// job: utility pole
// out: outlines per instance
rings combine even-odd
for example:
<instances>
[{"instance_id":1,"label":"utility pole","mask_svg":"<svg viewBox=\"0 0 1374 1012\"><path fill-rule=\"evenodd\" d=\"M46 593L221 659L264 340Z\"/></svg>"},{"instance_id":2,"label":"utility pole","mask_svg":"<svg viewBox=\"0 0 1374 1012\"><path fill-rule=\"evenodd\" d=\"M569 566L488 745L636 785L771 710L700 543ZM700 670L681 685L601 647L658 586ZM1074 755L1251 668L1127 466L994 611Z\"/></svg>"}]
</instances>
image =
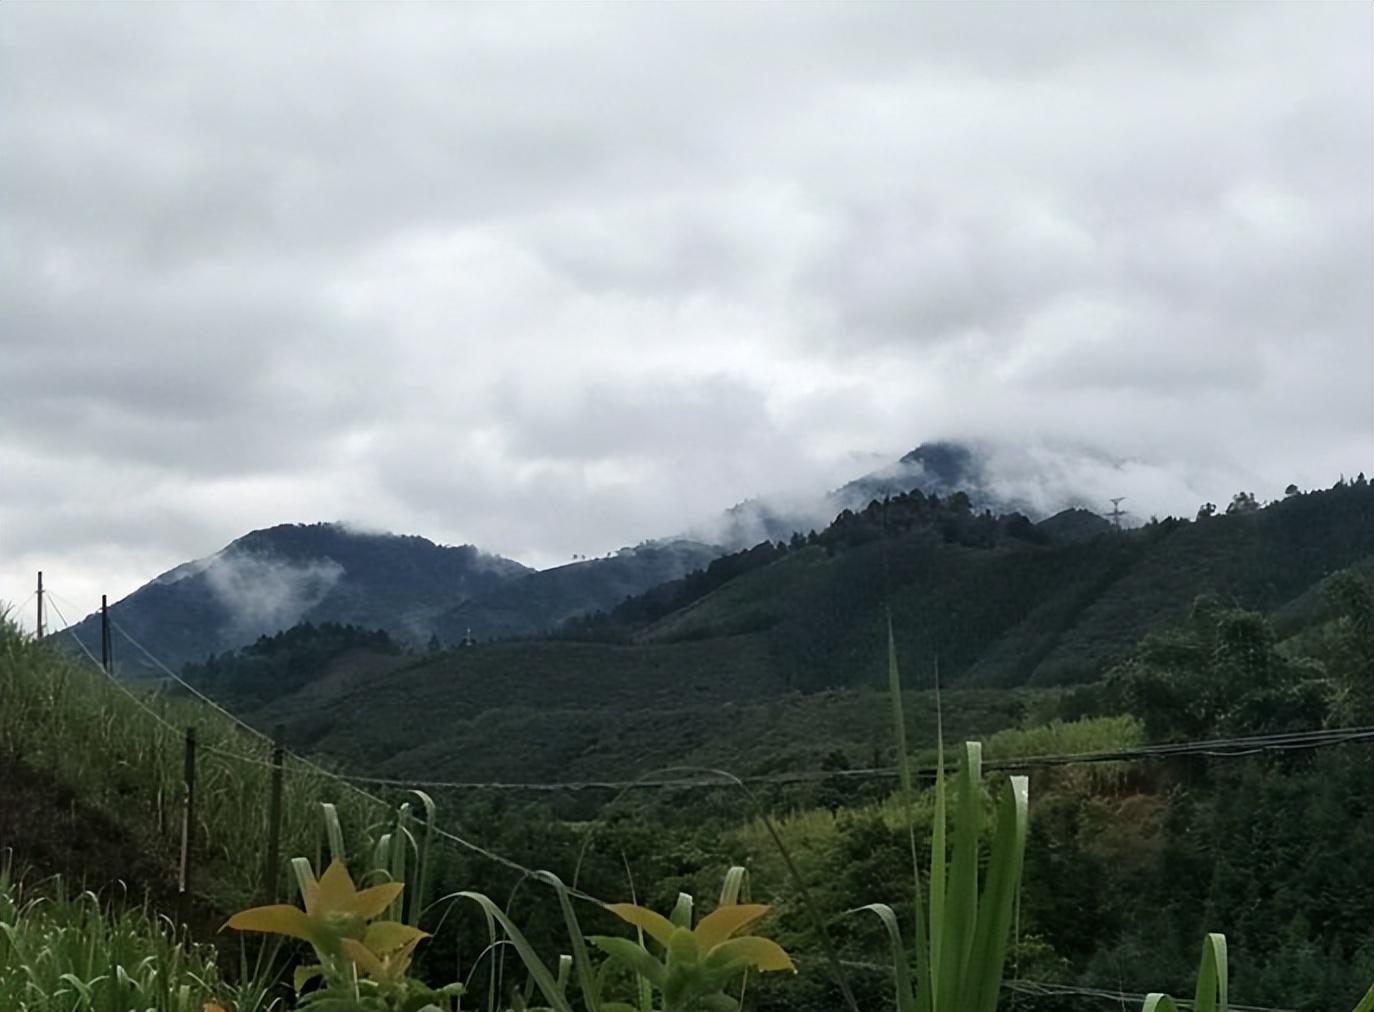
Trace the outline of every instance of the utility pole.
<instances>
[{"instance_id":1,"label":"utility pole","mask_svg":"<svg viewBox=\"0 0 1374 1012\"><path fill-rule=\"evenodd\" d=\"M178 913L183 919L189 914L191 901L192 863L195 836L196 738L195 727L188 727L185 738L183 798L180 857L178 879Z\"/></svg>"},{"instance_id":2,"label":"utility pole","mask_svg":"<svg viewBox=\"0 0 1374 1012\"><path fill-rule=\"evenodd\" d=\"M101 644L102 666L108 676L112 674L112 648L108 613L107 596L102 593L101 604Z\"/></svg>"},{"instance_id":3,"label":"utility pole","mask_svg":"<svg viewBox=\"0 0 1374 1012\"><path fill-rule=\"evenodd\" d=\"M1121 518L1130 512L1121 510L1119 505L1126 497L1122 496L1109 499L1113 505L1113 510L1108 515L1114 523L1115 527L1118 531L1121 529Z\"/></svg>"},{"instance_id":4,"label":"utility pole","mask_svg":"<svg viewBox=\"0 0 1374 1012\"><path fill-rule=\"evenodd\" d=\"M45 608L43 578L42 570L37 572L36 608L36 632L37 640L42 641L45 635Z\"/></svg>"},{"instance_id":5,"label":"utility pole","mask_svg":"<svg viewBox=\"0 0 1374 1012\"><path fill-rule=\"evenodd\" d=\"M275 730L272 752L268 828L269 832L264 882L264 894L268 903L275 903L279 900L281 875L280 866L280 846L284 769L283 727L279 724Z\"/></svg>"}]
</instances>

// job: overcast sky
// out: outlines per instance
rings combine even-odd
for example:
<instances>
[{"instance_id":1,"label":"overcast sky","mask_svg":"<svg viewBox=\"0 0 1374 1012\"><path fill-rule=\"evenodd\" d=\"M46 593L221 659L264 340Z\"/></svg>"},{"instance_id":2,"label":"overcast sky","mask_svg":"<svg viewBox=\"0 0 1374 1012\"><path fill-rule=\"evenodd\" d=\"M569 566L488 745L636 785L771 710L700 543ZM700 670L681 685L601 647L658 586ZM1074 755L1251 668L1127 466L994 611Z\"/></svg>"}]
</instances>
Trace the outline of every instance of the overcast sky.
<instances>
[{"instance_id":1,"label":"overcast sky","mask_svg":"<svg viewBox=\"0 0 1374 1012\"><path fill-rule=\"evenodd\" d=\"M1374 446L1374 184L1371 4L448 5L5 5L0 20L0 600L23 601L38 569L81 612L258 526L332 518L486 548L540 567L673 532L757 492L828 489L933 437L976 438L1071 471L1077 458L1125 462L1100 491L1130 494L1139 511L1187 513L1245 487L1265 498L1369 469Z\"/></svg>"}]
</instances>

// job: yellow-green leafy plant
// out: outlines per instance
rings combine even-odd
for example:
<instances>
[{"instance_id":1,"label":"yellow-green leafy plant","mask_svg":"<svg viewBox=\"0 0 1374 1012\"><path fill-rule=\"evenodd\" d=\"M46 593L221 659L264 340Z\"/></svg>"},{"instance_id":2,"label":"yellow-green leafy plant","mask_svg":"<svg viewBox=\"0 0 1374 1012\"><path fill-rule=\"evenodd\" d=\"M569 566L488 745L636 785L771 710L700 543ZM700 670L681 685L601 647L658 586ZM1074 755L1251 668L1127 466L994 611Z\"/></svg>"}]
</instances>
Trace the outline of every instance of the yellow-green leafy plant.
<instances>
[{"instance_id":1,"label":"yellow-green leafy plant","mask_svg":"<svg viewBox=\"0 0 1374 1012\"><path fill-rule=\"evenodd\" d=\"M649 983L662 996L662 1012L735 1012L740 1003L724 990L748 970L797 972L789 956L776 942L762 936L737 934L769 912L768 905L726 903L691 926L692 904L684 894L670 918L636 904L612 904L607 909L640 930L640 940L595 935L588 941ZM643 934L653 939L664 953L662 960L654 956L643 943ZM633 1005L604 1004L604 1012L635 1012Z\"/></svg>"},{"instance_id":2,"label":"yellow-green leafy plant","mask_svg":"<svg viewBox=\"0 0 1374 1012\"><path fill-rule=\"evenodd\" d=\"M453 986L435 991L406 975L415 948L428 934L414 926L391 920L377 919L400 899L404 883L389 882L359 890L342 861L336 857L317 880L307 860L298 858L293 860L304 908L282 903L257 907L233 915L224 926L237 930L270 933L305 940L314 949L318 962L298 968L293 979L298 993L311 979L322 977L323 987L302 997L301 1005L317 1012L372 1009L408 1012L432 1006L440 1008L461 990Z\"/></svg>"}]
</instances>

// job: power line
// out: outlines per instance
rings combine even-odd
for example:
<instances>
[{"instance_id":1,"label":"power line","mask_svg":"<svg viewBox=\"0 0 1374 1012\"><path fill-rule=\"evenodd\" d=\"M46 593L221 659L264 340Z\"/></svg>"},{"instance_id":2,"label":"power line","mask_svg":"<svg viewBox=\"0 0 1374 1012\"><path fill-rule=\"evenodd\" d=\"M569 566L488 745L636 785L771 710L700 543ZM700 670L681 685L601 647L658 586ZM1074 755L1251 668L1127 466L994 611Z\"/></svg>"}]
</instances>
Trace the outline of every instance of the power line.
<instances>
[{"instance_id":1,"label":"power line","mask_svg":"<svg viewBox=\"0 0 1374 1012\"><path fill-rule=\"evenodd\" d=\"M1119 1009L1121 1002L1141 1003L1148 996L1144 993L1116 991L1112 990L1020 980L1003 981L1002 988L1025 995L1053 997L1062 996L1093 998L1117 1003ZM1294 1010L1262 1006L1247 1005L1228 1002L1227 1008L1232 1012L1294 1012ZM1174 999L1179 1008L1193 1008L1194 1002L1189 999Z\"/></svg>"},{"instance_id":2,"label":"power line","mask_svg":"<svg viewBox=\"0 0 1374 1012\"><path fill-rule=\"evenodd\" d=\"M63 629L58 632L65 632L70 636L93 666L100 670L108 681L138 707L150 716L158 723L176 734L181 734L180 730L159 714L143 700L112 676L96 658L76 634L72 625L66 619L57 603L55 595L49 590L47 594L50 603L63 624Z\"/></svg>"},{"instance_id":3,"label":"power line","mask_svg":"<svg viewBox=\"0 0 1374 1012\"><path fill-rule=\"evenodd\" d=\"M1130 992L1065 984L1019 979L1003 980L1001 987L1005 990L1030 996L1045 997L1077 997L1097 999L1114 1003L1120 1008L1120 1003L1130 1002L1138 1006L1148 995L1144 992ZM844 968L891 975L893 971L892 965L853 960L840 960ZM1227 1007L1233 1012L1295 1012L1295 1010L1265 1006L1248 1005L1229 1002ZM1176 999L1176 1004L1181 1008L1192 1008L1193 1000ZM819 960L817 956L806 957Z\"/></svg>"},{"instance_id":4,"label":"power line","mask_svg":"<svg viewBox=\"0 0 1374 1012\"><path fill-rule=\"evenodd\" d=\"M1118 750L985 759L981 766L988 772L1026 772L1069 765L1126 762L1193 756L1216 758L1242 757L1269 751L1300 750L1374 739L1374 725L1144 746ZM843 779L893 779L901 773L898 766L832 770L819 770L737 777L727 781L720 777L657 778L647 775L637 779L552 782L452 781L378 777L345 773L340 776L353 782L383 786L430 789L557 791L648 789L686 789L728 786L738 780L746 784L782 785ZM913 768L913 776L931 780L939 773L936 766L926 765Z\"/></svg>"}]
</instances>

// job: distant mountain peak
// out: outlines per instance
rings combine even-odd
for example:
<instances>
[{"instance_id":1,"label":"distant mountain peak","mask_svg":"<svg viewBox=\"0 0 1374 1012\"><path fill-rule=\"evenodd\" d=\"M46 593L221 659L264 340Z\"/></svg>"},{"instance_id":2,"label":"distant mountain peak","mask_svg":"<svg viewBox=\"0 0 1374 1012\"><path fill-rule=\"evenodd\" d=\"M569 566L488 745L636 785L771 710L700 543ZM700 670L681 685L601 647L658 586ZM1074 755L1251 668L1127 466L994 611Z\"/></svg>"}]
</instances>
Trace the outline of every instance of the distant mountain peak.
<instances>
[{"instance_id":1,"label":"distant mountain peak","mask_svg":"<svg viewBox=\"0 0 1374 1012\"><path fill-rule=\"evenodd\" d=\"M900 458L900 464L918 464L926 474L932 476L945 486L954 487L975 474L977 466L974 451L966 444L949 441L936 441L921 444Z\"/></svg>"},{"instance_id":2,"label":"distant mountain peak","mask_svg":"<svg viewBox=\"0 0 1374 1012\"><path fill-rule=\"evenodd\" d=\"M360 530L346 523L283 524L248 532L213 554L172 568L110 607L114 619L151 647L163 662L173 666L232 649L305 621L329 621L384 629L401 641L422 642L432 633L432 622L439 614L468 599L490 593L534 572L516 561L484 552L471 545L443 546L419 536ZM99 643L98 620L92 615L77 626L77 636L89 646Z\"/></svg>"}]
</instances>

